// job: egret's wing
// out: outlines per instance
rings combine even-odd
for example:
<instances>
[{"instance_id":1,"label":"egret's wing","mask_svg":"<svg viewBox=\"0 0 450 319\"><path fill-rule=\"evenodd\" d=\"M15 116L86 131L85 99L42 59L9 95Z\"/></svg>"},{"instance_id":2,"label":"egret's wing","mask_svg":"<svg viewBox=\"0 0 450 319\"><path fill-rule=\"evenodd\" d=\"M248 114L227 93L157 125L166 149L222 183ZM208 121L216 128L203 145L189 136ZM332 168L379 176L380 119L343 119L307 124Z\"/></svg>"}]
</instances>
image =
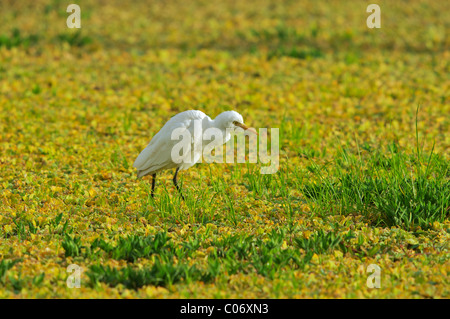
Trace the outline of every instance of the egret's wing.
<instances>
[{"instance_id":1,"label":"egret's wing","mask_svg":"<svg viewBox=\"0 0 450 319\"><path fill-rule=\"evenodd\" d=\"M179 141L171 140L171 135L173 130L177 128L186 130L187 129L180 124L177 125L166 125L155 135L147 146L139 155L134 162L133 166L139 170L147 170L151 168L151 171L160 169L166 165L172 163L171 155L172 147Z\"/></svg>"},{"instance_id":2,"label":"egret's wing","mask_svg":"<svg viewBox=\"0 0 450 319\"><path fill-rule=\"evenodd\" d=\"M181 133L185 130L189 130L192 135L193 133L193 121L197 119L201 119L207 115L199 111L185 111L171 118L163 127L152 139L145 149L141 152L134 162L133 166L138 169L138 176L140 177L152 172L162 169L175 167L179 164L173 162L171 154L173 147L180 141L171 139L172 132L176 129Z\"/></svg>"}]
</instances>

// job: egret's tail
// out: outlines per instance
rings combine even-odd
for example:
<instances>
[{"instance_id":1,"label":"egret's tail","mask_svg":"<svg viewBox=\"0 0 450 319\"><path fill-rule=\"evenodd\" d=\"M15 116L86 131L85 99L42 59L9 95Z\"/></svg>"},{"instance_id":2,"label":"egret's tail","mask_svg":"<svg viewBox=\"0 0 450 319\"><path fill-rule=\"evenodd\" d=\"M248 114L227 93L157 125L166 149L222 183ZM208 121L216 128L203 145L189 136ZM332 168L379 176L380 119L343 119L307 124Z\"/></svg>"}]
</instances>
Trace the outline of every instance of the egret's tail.
<instances>
[{"instance_id":1,"label":"egret's tail","mask_svg":"<svg viewBox=\"0 0 450 319\"><path fill-rule=\"evenodd\" d=\"M138 179L141 178L146 175L147 172L144 170L138 170L137 173L137 177Z\"/></svg>"},{"instance_id":2,"label":"egret's tail","mask_svg":"<svg viewBox=\"0 0 450 319\"><path fill-rule=\"evenodd\" d=\"M139 170L137 172L137 177L138 179L144 176L149 174L154 173L158 170L153 167L150 167L150 168Z\"/></svg>"}]
</instances>

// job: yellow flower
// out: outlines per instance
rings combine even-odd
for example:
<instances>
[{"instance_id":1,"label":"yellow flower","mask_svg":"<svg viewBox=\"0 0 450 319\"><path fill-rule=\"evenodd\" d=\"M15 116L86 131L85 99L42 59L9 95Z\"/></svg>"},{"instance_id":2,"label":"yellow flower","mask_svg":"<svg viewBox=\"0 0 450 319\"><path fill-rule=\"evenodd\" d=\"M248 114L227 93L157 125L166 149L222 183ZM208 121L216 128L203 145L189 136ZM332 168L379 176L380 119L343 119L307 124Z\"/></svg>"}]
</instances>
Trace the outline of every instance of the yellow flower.
<instances>
[{"instance_id":1,"label":"yellow flower","mask_svg":"<svg viewBox=\"0 0 450 319\"><path fill-rule=\"evenodd\" d=\"M334 251L334 256L337 258L341 258L343 257L343 253L341 251L337 250Z\"/></svg>"},{"instance_id":2,"label":"yellow flower","mask_svg":"<svg viewBox=\"0 0 450 319\"><path fill-rule=\"evenodd\" d=\"M319 256L318 255L314 253L314 255L313 255L311 260L312 260L313 263L318 263L319 261Z\"/></svg>"}]
</instances>

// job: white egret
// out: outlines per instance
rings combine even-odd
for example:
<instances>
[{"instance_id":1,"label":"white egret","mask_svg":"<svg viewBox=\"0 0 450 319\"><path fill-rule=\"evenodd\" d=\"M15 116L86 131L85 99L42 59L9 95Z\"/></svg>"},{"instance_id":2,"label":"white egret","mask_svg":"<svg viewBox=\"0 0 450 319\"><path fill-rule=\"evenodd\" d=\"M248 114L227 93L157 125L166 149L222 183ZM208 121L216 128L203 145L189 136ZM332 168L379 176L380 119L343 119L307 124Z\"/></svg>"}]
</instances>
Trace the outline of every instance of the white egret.
<instances>
[{"instance_id":1,"label":"white egret","mask_svg":"<svg viewBox=\"0 0 450 319\"><path fill-rule=\"evenodd\" d=\"M188 110L180 113L172 117L152 139L144 150L137 157L133 165L137 170L137 174L138 178L151 174L152 176L152 186L151 195L153 198L155 189L156 177L156 173L163 170L175 168L175 173L173 179L174 184L183 199L185 199L177 183L177 175L180 170L187 169L197 163L202 157L201 151L202 147L197 147L200 145L204 146L203 133L206 129L211 128L219 129L222 133L224 144L232 137L228 130L239 127L257 134L255 130L244 125L242 116L238 113L234 111L227 111L220 114L213 120L208 116L202 112L197 110ZM190 141L191 145L191 153L183 155L189 156L191 160L183 161L176 163L172 157L172 150L179 140L172 140L172 132L177 129L180 133L187 130L192 138ZM201 123L201 132L194 132L194 122Z\"/></svg>"}]
</instances>

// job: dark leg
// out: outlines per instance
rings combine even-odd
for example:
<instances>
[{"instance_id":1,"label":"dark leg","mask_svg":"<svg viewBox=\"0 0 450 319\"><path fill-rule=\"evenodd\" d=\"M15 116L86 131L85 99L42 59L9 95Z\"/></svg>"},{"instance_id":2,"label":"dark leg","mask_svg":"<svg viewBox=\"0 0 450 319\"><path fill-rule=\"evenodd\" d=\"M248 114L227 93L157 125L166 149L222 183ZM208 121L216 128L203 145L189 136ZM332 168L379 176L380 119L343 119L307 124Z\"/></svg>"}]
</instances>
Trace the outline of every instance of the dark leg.
<instances>
[{"instance_id":1,"label":"dark leg","mask_svg":"<svg viewBox=\"0 0 450 319\"><path fill-rule=\"evenodd\" d=\"M154 192L156 181L156 174L155 172L152 176L152 186L151 195L153 199L154 196Z\"/></svg>"},{"instance_id":2,"label":"dark leg","mask_svg":"<svg viewBox=\"0 0 450 319\"><path fill-rule=\"evenodd\" d=\"M174 185L175 185L183 200L185 200L185 199L182 193L180 188L177 183L177 176L179 169L178 167L175 172L175 174L173 178Z\"/></svg>"}]
</instances>

